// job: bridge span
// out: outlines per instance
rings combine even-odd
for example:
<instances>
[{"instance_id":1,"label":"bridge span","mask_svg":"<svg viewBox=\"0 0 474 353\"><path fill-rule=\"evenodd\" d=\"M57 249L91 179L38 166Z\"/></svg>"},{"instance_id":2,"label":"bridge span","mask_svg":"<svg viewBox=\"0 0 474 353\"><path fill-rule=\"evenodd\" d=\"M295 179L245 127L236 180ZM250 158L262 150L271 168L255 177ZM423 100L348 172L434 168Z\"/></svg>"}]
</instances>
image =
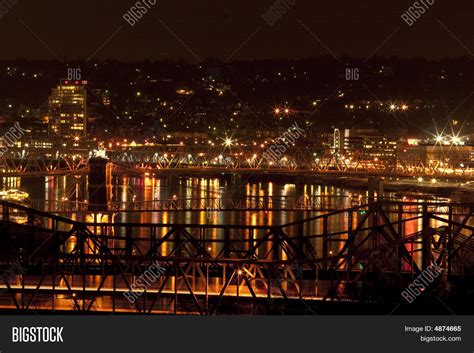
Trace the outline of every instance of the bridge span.
<instances>
[{"instance_id":1,"label":"bridge span","mask_svg":"<svg viewBox=\"0 0 474 353\"><path fill-rule=\"evenodd\" d=\"M408 177L443 178L451 180L471 180L474 176L474 167L471 163L461 164L448 161L423 161L415 156L399 156L391 158L380 159L357 155L347 157L336 154L322 154L309 147L294 148L278 161L271 161L264 159L261 148L249 148L238 151L224 150L220 147L194 146L163 146L150 147L143 151L128 149L121 149L105 151L106 157L116 166L115 171L122 174L144 174L188 176L213 176L219 174L238 174L245 177L256 173L272 175L310 177L318 176L337 177L364 177L373 176L399 178ZM11 177L76 174L87 173L88 160L95 155L93 151L62 152L26 151L13 149L6 154L0 157L0 176Z\"/></svg>"},{"instance_id":2,"label":"bridge span","mask_svg":"<svg viewBox=\"0 0 474 353\"><path fill-rule=\"evenodd\" d=\"M443 282L463 281L473 268L474 245L473 204L449 203L411 203L381 201L331 212L325 212L310 218L285 224L256 226L246 225L127 223L110 222L103 214L92 223L78 221L8 202L1 202L0 267L4 274L0 290L0 308L17 312L56 312L60 311L87 312L185 313L206 314L241 313L252 314L273 313L318 313L326 304L361 303L370 305L398 300L402 290L422 272L434 264L443 270ZM124 294L131 291L138 278L157 262L163 269L162 275L142 291L136 301L129 301ZM18 222L22 216L27 222Z\"/></svg>"}]
</instances>

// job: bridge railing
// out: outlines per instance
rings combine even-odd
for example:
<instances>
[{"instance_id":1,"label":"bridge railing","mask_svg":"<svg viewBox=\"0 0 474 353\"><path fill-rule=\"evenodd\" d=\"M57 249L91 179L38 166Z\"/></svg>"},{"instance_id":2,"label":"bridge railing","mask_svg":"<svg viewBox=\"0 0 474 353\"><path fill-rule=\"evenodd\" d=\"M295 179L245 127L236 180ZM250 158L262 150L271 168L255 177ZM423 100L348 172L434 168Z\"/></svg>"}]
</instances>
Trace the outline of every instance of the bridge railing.
<instances>
[{"instance_id":1,"label":"bridge railing","mask_svg":"<svg viewBox=\"0 0 474 353\"><path fill-rule=\"evenodd\" d=\"M89 310L154 312L158 311L212 313L230 311L228 304L238 300L242 300L241 310L262 309L261 302L272 305L280 301L295 301L305 306L309 301L346 300L384 300L382 281L374 285L361 281L362 273L372 279L374 272L398 273L400 290L422 271L432 264L436 264L451 276L465 276L474 252L472 237L474 229L472 217L474 204L379 202L321 214L311 218L280 225L225 225L150 223L79 222L5 202L2 206L2 239L6 238L11 245L8 254L2 253L0 264L10 266L17 261L27 270L9 280L7 287L11 302L22 310L35 302L39 307L51 307L66 302L76 310ZM164 268L164 273L139 300L131 303L124 299L123 293L133 291L132 283L156 261ZM9 216L16 212L28 214L30 219L47 219L51 225L19 224ZM23 304L16 299L27 292L34 295ZM46 306L38 294L51 296ZM37 237L44 239L41 244L27 242ZM353 288L364 288L366 284L372 289L359 292ZM44 280L54 276L54 286Z\"/></svg>"},{"instance_id":2,"label":"bridge railing","mask_svg":"<svg viewBox=\"0 0 474 353\"><path fill-rule=\"evenodd\" d=\"M367 203L367 197L356 194L354 195L299 195L289 196L247 196L243 198L221 197L193 198L175 198L145 201L111 202L106 205L107 211L119 213L172 211L207 212L211 217L217 213L223 211L303 211L326 212L357 207ZM89 209L98 209L101 205L89 204L86 200L85 202L66 200L34 200L28 199L20 203L30 208L58 214L89 213ZM442 200L425 203L428 207L428 211L440 214L449 214L449 205ZM388 213L397 213L401 201L396 197L390 198L384 197L383 202ZM403 210L406 214L410 209L414 212L423 212L422 203L403 201Z\"/></svg>"},{"instance_id":3,"label":"bridge railing","mask_svg":"<svg viewBox=\"0 0 474 353\"><path fill-rule=\"evenodd\" d=\"M246 196L241 198L229 197L181 198L158 199L147 201L129 201L123 202L117 201L108 203L106 208L110 211L121 212L154 211L205 211L209 212L243 210L332 210L350 207L366 203L367 198L360 195L295 195L293 196ZM28 199L22 202L22 204L31 208L51 212L60 212L64 213L73 212L87 212L91 206L99 206L82 201L64 200L35 200Z\"/></svg>"}]
</instances>

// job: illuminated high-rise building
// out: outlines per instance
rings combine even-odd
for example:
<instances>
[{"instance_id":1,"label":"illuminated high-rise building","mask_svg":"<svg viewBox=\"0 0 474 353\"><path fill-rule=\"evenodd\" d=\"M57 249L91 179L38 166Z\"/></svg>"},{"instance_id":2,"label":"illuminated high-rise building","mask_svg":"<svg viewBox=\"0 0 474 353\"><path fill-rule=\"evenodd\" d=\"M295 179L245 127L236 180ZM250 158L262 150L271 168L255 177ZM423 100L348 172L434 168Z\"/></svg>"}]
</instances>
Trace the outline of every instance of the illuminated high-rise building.
<instances>
[{"instance_id":1,"label":"illuminated high-rise building","mask_svg":"<svg viewBox=\"0 0 474 353\"><path fill-rule=\"evenodd\" d=\"M49 100L48 118L49 120L49 132L54 135L58 135L65 139L79 140L85 137L87 132L87 91L86 87L87 81L72 81L64 80L55 88L53 88Z\"/></svg>"},{"instance_id":2,"label":"illuminated high-rise building","mask_svg":"<svg viewBox=\"0 0 474 353\"><path fill-rule=\"evenodd\" d=\"M345 156L353 156L358 155L363 158L371 158L383 159L396 158L397 152L397 147L398 143L395 137L380 133L378 130L372 129L344 129L343 143L340 147Z\"/></svg>"}]
</instances>

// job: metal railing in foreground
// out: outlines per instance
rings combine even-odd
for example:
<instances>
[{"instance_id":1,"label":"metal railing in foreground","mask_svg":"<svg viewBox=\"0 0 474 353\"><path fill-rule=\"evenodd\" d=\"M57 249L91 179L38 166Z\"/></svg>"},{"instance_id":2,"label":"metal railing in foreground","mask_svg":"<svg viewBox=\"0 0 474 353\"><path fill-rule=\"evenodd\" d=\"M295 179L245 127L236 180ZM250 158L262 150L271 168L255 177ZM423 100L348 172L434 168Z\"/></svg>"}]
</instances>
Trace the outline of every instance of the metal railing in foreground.
<instances>
[{"instance_id":1,"label":"metal railing in foreground","mask_svg":"<svg viewBox=\"0 0 474 353\"><path fill-rule=\"evenodd\" d=\"M321 303L376 303L386 300L390 282L392 292L399 293L414 278L434 263L443 269L446 282L467 276L471 268L474 248L473 235L473 204L379 202L337 211L322 213L314 217L281 225L235 225L80 222L7 202L1 202L0 263L3 279L0 289L0 307L22 311L41 310L50 311L168 313L218 314L223 313L315 312ZM153 264L163 268L158 277L145 281L143 277Z\"/></svg>"}]
</instances>

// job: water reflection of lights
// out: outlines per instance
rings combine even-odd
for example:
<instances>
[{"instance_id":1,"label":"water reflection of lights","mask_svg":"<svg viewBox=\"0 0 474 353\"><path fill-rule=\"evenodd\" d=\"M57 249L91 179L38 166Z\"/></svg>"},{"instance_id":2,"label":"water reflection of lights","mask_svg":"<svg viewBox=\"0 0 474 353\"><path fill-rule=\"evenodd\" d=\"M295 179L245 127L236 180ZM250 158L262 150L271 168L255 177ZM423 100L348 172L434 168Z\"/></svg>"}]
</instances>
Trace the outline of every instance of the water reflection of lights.
<instances>
[{"instance_id":1,"label":"water reflection of lights","mask_svg":"<svg viewBox=\"0 0 474 353\"><path fill-rule=\"evenodd\" d=\"M29 197L29 193L14 189L4 191L0 191L0 198L1 200L10 201L23 201Z\"/></svg>"}]
</instances>

